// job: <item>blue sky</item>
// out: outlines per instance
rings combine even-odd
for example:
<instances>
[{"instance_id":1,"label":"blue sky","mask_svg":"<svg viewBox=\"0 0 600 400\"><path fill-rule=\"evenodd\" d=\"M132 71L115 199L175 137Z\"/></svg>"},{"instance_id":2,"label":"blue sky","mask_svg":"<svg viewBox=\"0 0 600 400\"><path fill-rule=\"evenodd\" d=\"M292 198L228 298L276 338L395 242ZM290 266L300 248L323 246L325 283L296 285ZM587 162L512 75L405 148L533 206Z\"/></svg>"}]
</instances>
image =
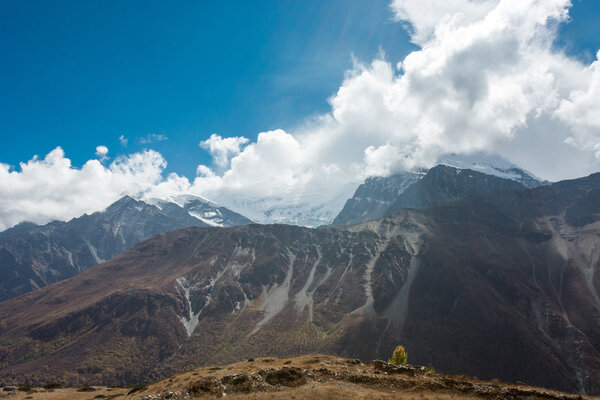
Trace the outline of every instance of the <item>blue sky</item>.
<instances>
[{"instance_id":1,"label":"blue sky","mask_svg":"<svg viewBox=\"0 0 600 400\"><path fill-rule=\"evenodd\" d=\"M0 102L1 162L17 165L37 154L42 156L60 144L76 166L94 156L96 145L107 145L113 158L121 152L130 153L148 146L160 151L170 164L167 170L193 176L197 164L210 162L208 154L196 145L212 133L253 138L261 131L292 127L308 116L328 111L327 99L339 87L345 70L351 67L351 55L370 61L382 47L392 59L400 59L413 47L400 24L392 22L387 0L363 1L352 0L252 1L240 0L223 2L213 1L0 1ZM140 144L138 139L152 134L165 135L169 140L146 144ZM121 147L118 139L121 134L130 139L127 148Z\"/></svg>"},{"instance_id":2,"label":"blue sky","mask_svg":"<svg viewBox=\"0 0 600 400\"><path fill-rule=\"evenodd\" d=\"M203 196L262 222L273 222L273 215L291 215L303 206L317 226L332 220L359 183L369 176L384 176L418 167L430 167L445 153L495 152L545 179L558 180L583 176L600 170L600 61L595 54L600 47L600 0L574 0L568 15L569 0L400 0L126 1L64 1L0 0L0 229L25 220L43 223L53 219L66 219L102 209L124 194L146 198L190 194ZM99 163L95 147L108 146L108 158ZM209 151L197 146L213 134ZM47 158L31 161L22 170L18 165L36 155ZM125 147L118 138L129 139Z\"/></svg>"},{"instance_id":3,"label":"blue sky","mask_svg":"<svg viewBox=\"0 0 600 400\"><path fill-rule=\"evenodd\" d=\"M0 130L2 137L0 162L17 165L37 154L42 156L60 144L76 166L94 156L95 147L102 144L109 147L111 157L149 147L160 151L169 162L169 170L193 177L196 165L210 162L208 154L196 145L212 133L253 138L258 132L279 128L290 129L308 117L328 110L327 98L335 92L343 79L343 72L351 67L351 54L368 62L382 47L391 61L401 60L413 47L401 24L392 22L388 2L383 0L217 1L4 1L0 2ZM574 22L562 26L557 46L586 61L591 61L600 42L596 21L600 20L600 2L593 0L576 0L571 13ZM154 134L165 135L169 140L142 144L139 139ZM121 146L118 139L121 134L130 139L127 148Z\"/></svg>"}]
</instances>

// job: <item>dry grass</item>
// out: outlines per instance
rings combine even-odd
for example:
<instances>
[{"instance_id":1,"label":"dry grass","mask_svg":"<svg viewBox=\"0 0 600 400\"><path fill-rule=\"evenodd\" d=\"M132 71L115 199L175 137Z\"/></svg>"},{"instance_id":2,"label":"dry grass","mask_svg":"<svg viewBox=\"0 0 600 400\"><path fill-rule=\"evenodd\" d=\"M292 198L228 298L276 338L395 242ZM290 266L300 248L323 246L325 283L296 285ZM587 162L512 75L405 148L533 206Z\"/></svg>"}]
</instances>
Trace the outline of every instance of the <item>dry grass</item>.
<instances>
[{"instance_id":1,"label":"dry grass","mask_svg":"<svg viewBox=\"0 0 600 400\"><path fill-rule=\"evenodd\" d=\"M117 399L122 399L126 398L127 389L120 389L101 387L95 387L97 391L91 392L78 392L76 388L70 388L52 389L48 390L39 388L34 388L32 392L11 391L11 392L0 391L0 399L11 399L19 400L23 399L56 400L87 400L96 398L98 400L103 399L107 400L112 398Z\"/></svg>"},{"instance_id":2,"label":"dry grass","mask_svg":"<svg viewBox=\"0 0 600 400\"><path fill-rule=\"evenodd\" d=\"M520 398L569 399L578 399L576 395L567 395L547 390L520 385L511 385L494 382L484 382L473 378L425 373L419 369L397 372L384 372L373 364L324 355L308 355L294 358L260 358L224 366L201 368L178 374L149 386L128 396L129 389L99 387L93 392L78 392L74 389L56 389L52 390L36 389L30 393L16 391L8 392L0 391L0 399L80 400L103 399L143 399L147 400L178 399L189 399L188 391L196 382L203 382L196 394L199 398L218 398L224 390L227 399L325 399L338 400L371 399L442 399ZM271 371L285 371L291 368L307 377L294 387L283 381L274 384L264 377Z\"/></svg>"}]
</instances>

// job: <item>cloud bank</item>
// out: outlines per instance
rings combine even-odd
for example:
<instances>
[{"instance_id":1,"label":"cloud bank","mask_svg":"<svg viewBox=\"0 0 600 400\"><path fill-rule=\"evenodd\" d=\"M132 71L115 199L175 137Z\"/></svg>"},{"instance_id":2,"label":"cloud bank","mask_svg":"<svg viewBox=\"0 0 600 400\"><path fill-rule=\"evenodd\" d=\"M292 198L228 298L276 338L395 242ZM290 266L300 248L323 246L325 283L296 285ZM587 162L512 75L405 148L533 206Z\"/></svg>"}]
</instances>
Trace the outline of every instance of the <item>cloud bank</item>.
<instances>
[{"instance_id":1,"label":"cloud bank","mask_svg":"<svg viewBox=\"0 0 600 400\"><path fill-rule=\"evenodd\" d=\"M107 168L98 160L89 160L80 168L74 168L62 149L58 147L41 159L35 157L28 162L20 164L20 171L12 171L8 165L0 163L0 228L6 228L24 220L40 223L55 219L65 220L82 215L83 213L101 210L124 194L141 193L159 185L163 179L161 174L166 165L164 158L157 152L150 150L115 159Z\"/></svg>"},{"instance_id":2,"label":"cloud bank","mask_svg":"<svg viewBox=\"0 0 600 400\"><path fill-rule=\"evenodd\" d=\"M592 64L586 65L553 48L557 25L568 21L569 0L394 0L390 5L394 18L411 32L411 40L421 47L401 60L388 60L383 56L368 63L355 61L337 92L329 100L331 112L308 121L293 131L276 130L260 133L254 143L243 137L223 138L216 134L199 144L213 156L214 166L199 165L194 180L174 174L161 177L166 162L158 153L149 151L120 158L104 168L97 160L90 160L80 169L74 169L59 148L41 160L34 159L22 165L19 173L2 164L0 170L0 201L2 226L10 226L22 218L38 222L54 218L66 218L104 207L122 193L142 193L148 197L163 197L183 193L198 194L230 207L260 221L300 221L297 213L312 213L324 222L335 215L355 186L367 176L384 176L407 169L431 166L444 153L498 152L541 177L553 180L581 176L600 169L600 53ZM10 191L11 184L21 189Z\"/></svg>"}]
</instances>

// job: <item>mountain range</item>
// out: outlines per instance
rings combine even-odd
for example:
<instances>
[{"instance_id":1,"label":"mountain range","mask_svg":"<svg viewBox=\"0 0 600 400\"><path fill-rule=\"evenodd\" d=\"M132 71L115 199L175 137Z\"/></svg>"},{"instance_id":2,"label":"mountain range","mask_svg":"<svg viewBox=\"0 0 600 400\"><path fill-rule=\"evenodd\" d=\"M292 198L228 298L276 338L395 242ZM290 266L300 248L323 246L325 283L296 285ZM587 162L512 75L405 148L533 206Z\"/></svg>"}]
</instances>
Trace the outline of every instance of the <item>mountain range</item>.
<instances>
[{"instance_id":1,"label":"mountain range","mask_svg":"<svg viewBox=\"0 0 600 400\"><path fill-rule=\"evenodd\" d=\"M201 197L186 195L180 195L162 199L152 198L142 201L125 196L103 211L73 219L67 222L55 221L43 226L23 223L0 234L0 301L8 299L75 275L89 267L112 258L135 245L139 241L160 233L188 226L232 226L253 223L250 219ZM387 178L371 178L357 190L354 196L334 221L334 225L343 225L375 219L404 208L421 208L445 203L473 193L482 193L499 189L522 187L518 182L469 170L461 170L444 165L440 165L427 172L412 173L408 172ZM282 220L304 218L304 214L320 215L321 209L313 210L293 207L289 209L276 209L277 214ZM491 162L506 167L501 161L482 158L489 166ZM485 164L481 160L479 164L469 163L475 166ZM461 158L462 164L469 164Z\"/></svg>"},{"instance_id":2,"label":"mountain range","mask_svg":"<svg viewBox=\"0 0 600 400\"><path fill-rule=\"evenodd\" d=\"M357 223L379 218L386 214L388 207L403 190L427 174L427 169L419 168L414 170L401 172L387 177L370 177L362 184L355 182L349 182L328 196L331 191L329 187L313 188L305 193L296 193L292 192L277 196L268 196L263 193L247 194L240 196L225 195L217 201L259 223L278 223L314 227L331 224L338 225ZM548 183L513 163L498 155L479 152L468 155L446 154L441 156L434 165L444 165L460 169L467 169L484 174L515 181L526 187L534 187Z\"/></svg>"},{"instance_id":3,"label":"mountain range","mask_svg":"<svg viewBox=\"0 0 600 400\"><path fill-rule=\"evenodd\" d=\"M470 171L441 167L433 169L390 202L412 207L375 220L353 225L315 229L284 225L251 225L231 227L187 227L149 238L117 257L88 269L73 277L0 304L0 381L14 381L123 384L155 379L195 366L229 362L266 354L275 356L323 352L364 359L386 358L397 344L404 344L413 362L445 372L516 381L573 392L600 394L600 263L600 174L528 189L515 182ZM449 203L436 205L434 199L442 194Z\"/></svg>"},{"instance_id":4,"label":"mountain range","mask_svg":"<svg viewBox=\"0 0 600 400\"><path fill-rule=\"evenodd\" d=\"M23 223L0 233L0 301L5 300L75 275L92 266L110 259L130 248L142 240L160 233L188 226L227 226L248 224L252 221L223 207L218 206L202 198L190 196L176 198L171 201L157 200L150 201L152 204L126 196L109 206L106 210L75 218L67 222L55 221L42 226L29 223Z\"/></svg>"},{"instance_id":5,"label":"mountain range","mask_svg":"<svg viewBox=\"0 0 600 400\"><path fill-rule=\"evenodd\" d=\"M348 200L341 211L333 221L331 225L349 225L376 219L405 208L423 208L438 205L461 198L466 195L504 189L531 188L551 183L540 179L523 169L499 156L484 154L463 155L459 156L451 154L439 158L437 165L430 170L434 173L423 170L404 172L387 177L371 177L358 187L352 198ZM463 170L470 178L459 177L453 178L453 174L459 175Z\"/></svg>"}]
</instances>

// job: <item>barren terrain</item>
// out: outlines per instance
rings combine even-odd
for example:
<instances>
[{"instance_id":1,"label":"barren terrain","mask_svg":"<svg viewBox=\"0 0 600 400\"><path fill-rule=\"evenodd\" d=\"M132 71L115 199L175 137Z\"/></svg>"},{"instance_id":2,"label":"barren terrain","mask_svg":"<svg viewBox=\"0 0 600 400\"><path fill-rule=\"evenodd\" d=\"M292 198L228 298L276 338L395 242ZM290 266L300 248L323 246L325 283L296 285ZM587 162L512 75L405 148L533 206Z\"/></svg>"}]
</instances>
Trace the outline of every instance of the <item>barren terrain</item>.
<instances>
[{"instance_id":1,"label":"barren terrain","mask_svg":"<svg viewBox=\"0 0 600 400\"><path fill-rule=\"evenodd\" d=\"M130 399L149 400L202 398L301 399L523 399L593 399L591 397L568 394L517 384L506 384L495 381L482 381L475 378L439 374L427 367L397 367L381 361L363 362L356 360L316 354L292 358L257 358L224 366L204 367L178 374L153 384L130 387L103 387L99 386L72 388L32 388L8 386L0 390L0 399L80 400L97 399Z\"/></svg>"}]
</instances>

